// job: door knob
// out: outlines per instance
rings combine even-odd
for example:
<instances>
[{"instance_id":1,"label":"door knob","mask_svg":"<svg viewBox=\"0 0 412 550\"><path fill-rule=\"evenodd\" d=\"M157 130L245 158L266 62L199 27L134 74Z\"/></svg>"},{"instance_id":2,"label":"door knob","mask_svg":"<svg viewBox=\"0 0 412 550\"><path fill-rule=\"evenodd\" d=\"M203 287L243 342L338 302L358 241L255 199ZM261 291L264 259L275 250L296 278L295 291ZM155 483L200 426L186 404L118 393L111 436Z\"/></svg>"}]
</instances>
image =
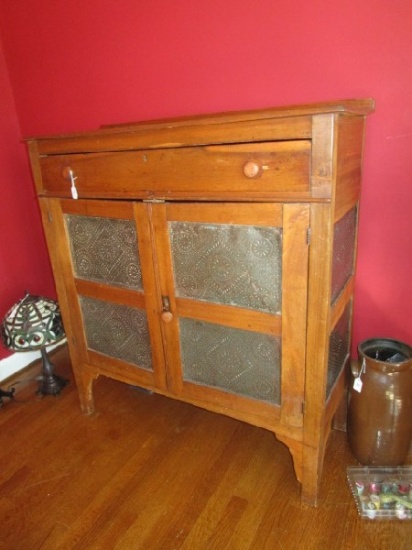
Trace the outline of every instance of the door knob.
<instances>
[{"instance_id":1,"label":"door knob","mask_svg":"<svg viewBox=\"0 0 412 550\"><path fill-rule=\"evenodd\" d=\"M162 321L167 324L171 322L173 319L173 314L169 311L163 311L161 315Z\"/></svg>"}]
</instances>

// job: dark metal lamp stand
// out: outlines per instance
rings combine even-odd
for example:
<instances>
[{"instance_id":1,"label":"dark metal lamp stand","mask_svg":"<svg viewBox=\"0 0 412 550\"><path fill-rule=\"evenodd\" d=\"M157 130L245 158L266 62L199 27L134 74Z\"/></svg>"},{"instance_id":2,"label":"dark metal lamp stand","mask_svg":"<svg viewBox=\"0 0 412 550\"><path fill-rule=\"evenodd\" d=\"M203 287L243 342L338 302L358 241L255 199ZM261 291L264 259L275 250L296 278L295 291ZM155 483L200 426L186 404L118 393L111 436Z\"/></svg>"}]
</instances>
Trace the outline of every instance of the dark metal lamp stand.
<instances>
[{"instance_id":1,"label":"dark metal lamp stand","mask_svg":"<svg viewBox=\"0 0 412 550\"><path fill-rule=\"evenodd\" d=\"M51 395L58 395L60 392L68 382L68 381L60 377L54 373L54 365L52 364L44 347L41 348L42 362L42 368L41 381L37 393L38 396Z\"/></svg>"}]
</instances>

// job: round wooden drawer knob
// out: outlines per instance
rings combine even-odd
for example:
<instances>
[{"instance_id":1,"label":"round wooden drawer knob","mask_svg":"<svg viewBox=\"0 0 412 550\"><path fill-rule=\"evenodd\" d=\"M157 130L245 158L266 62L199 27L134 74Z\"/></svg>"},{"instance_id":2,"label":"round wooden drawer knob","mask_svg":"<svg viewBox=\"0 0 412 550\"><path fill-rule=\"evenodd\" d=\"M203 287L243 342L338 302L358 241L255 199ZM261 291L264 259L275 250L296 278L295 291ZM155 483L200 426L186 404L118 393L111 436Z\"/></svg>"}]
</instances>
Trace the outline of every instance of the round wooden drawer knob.
<instances>
[{"instance_id":1,"label":"round wooden drawer knob","mask_svg":"<svg viewBox=\"0 0 412 550\"><path fill-rule=\"evenodd\" d=\"M161 315L162 321L165 323L170 323L173 319L173 314L169 311L163 311Z\"/></svg>"},{"instance_id":2,"label":"round wooden drawer knob","mask_svg":"<svg viewBox=\"0 0 412 550\"><path fill-rule=\"evenodd\" d=\"M261 166L257 163L253 161L249 161L243 166L243 170L244 174L247 178L254 178L260 175L261 171Z\"/></svg>"}]
</instances>

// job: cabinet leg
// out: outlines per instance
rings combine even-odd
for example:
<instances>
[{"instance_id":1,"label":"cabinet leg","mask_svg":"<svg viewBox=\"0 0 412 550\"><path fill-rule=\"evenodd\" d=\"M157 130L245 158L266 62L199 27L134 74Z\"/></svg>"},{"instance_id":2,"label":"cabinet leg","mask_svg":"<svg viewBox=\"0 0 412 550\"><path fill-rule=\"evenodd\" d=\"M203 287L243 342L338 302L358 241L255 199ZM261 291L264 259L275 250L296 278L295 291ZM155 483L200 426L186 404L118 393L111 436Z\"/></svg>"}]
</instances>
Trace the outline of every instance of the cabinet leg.
<instances>
[{"instance_id":1,"label":"cabinet leg","mask_svg":"<svg viewBox=\"0 0 412 550\"><path fill-rule=\"evenodd\" d=\"M80 374L76 375L76 381L82 413L86 415L92 415L95 411L93 393L93 383L97 375L93 375L87 372L83 372Z\"/></svg>"},{"instance_id":2,"label":"cabinet leg","mask_svg":"<svg viewBox=\"0 0 412 550\"><path fill-rule=\"evenodd\" d=\"M346 388L342 397L335 414L333 420L333 429L346 432L347 430L347 393Z\"/></svg>"},{"instance_id":3,"label":"cabinet leg","mask_svg":"<svg viewBox=\"0 0 412 550\"><path fill-rule=\"evenodd\" d=\"M319 486L323 466L324 456L324 448L318 450L307 447L301 442L290 439L286 437L275 434L276 438L287 446L292 456L295 474L297 479L301 485L301 502L310 506L316 507L318 498Z\"/></svg>"},{"instance_id":4,"label":"cabinet leg","mask_svg":"<svg viewBox=\"0 0 412 550\"><path fill-rule=\"evenodd\" d=\"M320 482L322 473L324 460L325 446L320 444L318 448L314 448L310 446L303 446L303 472L302 483L301 502L314 507L317 506Z\"/></svg>"}]
</instances>

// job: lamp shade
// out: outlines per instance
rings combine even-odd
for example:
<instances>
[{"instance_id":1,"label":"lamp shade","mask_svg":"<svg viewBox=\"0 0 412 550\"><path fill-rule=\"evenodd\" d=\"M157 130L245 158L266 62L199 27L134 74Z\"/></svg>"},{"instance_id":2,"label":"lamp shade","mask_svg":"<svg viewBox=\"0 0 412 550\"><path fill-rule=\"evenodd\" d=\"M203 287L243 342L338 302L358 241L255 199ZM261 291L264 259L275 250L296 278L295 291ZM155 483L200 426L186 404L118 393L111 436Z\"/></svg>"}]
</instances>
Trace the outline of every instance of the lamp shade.
<instances>
[{"instance_id":1,"label":"lamp shade","mask_svg":"<svg viewBox=\"0 0 412 550\"><path fill-rule=\"evenodd\" d=\"M27 351L36 350L57 342L65 336L64 329L58 304L56 301L40 296L36 296L26 293L25 297L13 306L8 312L2 321L1 334L4 345L8 348L15 351Z\"/></svg>"}]
</instances>

